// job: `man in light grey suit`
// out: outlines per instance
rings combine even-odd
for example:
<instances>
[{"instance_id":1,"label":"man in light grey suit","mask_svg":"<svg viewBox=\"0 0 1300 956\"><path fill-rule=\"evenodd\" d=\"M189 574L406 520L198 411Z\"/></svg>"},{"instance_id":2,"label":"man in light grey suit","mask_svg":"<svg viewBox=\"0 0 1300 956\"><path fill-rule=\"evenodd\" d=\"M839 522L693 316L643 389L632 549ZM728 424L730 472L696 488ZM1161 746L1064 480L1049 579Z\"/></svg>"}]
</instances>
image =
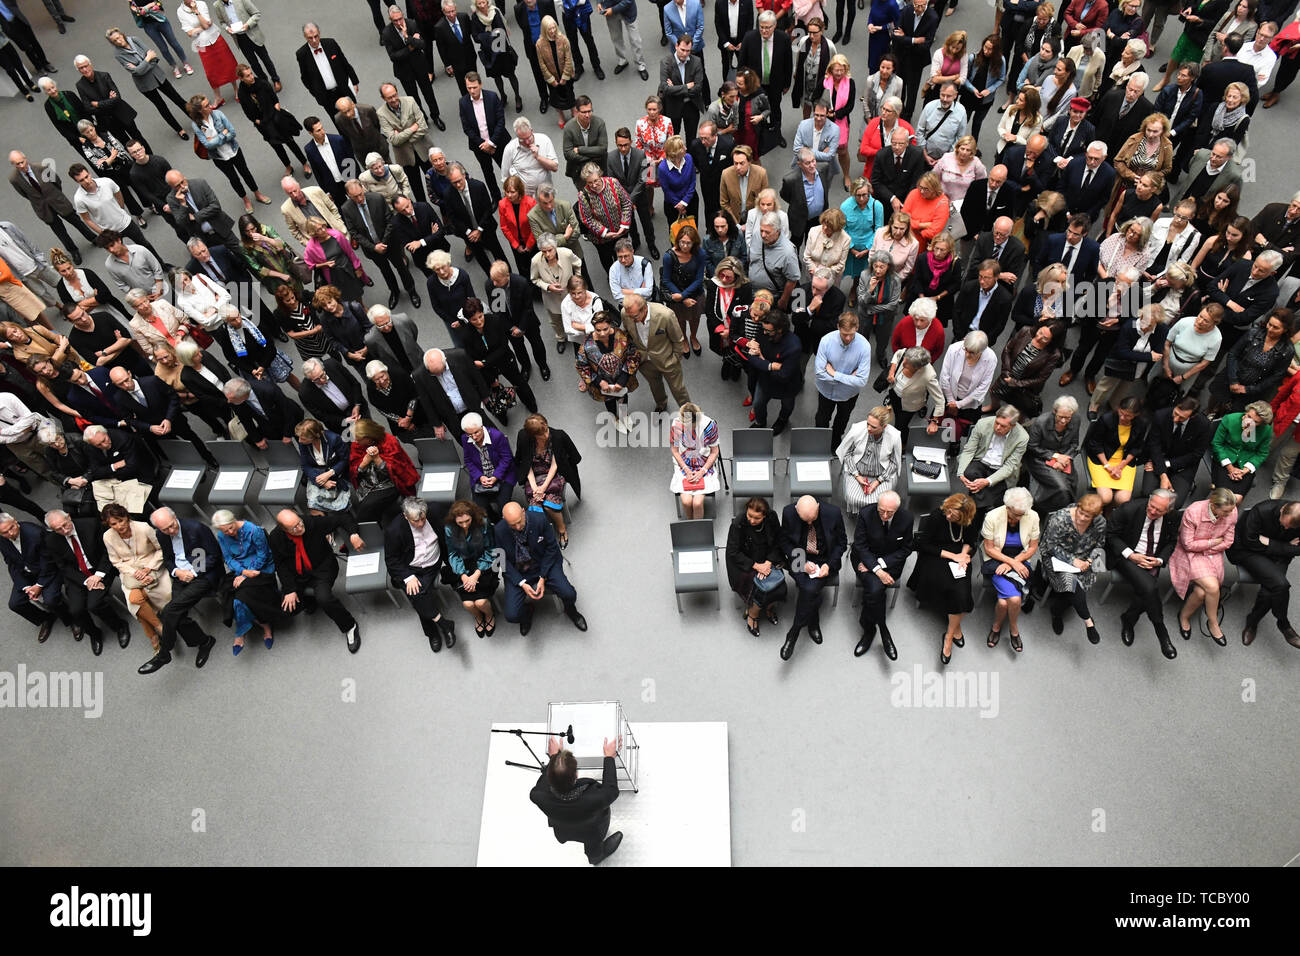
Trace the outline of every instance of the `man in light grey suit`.
<instances>
[{"instance_id":1,"label":"man in light grey suit","mask_svg":"<svg viewBox=\"0 0 1300 956\"><path fill-rule=\"evenodd\" d=\"M1225 137L1215 142L1210 149L1202 148L1194 153L1189 165L1184 187L1177 198L1191 198L1199 200L1203 197L1211 197L1233 185L1240 185L1242 181L1242 166L1234 157L1236 143L1232 139Z\"/></svg>"},{"instance_id":2,"label":"man in light grey suit","mask_svg":"<svg viewBox=\"0 0 1300 956\"><path fill-rule=\"evenodd\" d=\"M404 315L394 316L387 307L377 304L368 309L367 315L373 326L364 339L368 357L382 361L391 369L401 369L410 374L421 367L424 352L417 340L417 329L415 323Z\"/></svg>"},{"instance_id":3,"label":"man in light grey suit","mask_svg":"<svg viewBox=\"0 0 1300 956\"><path fill-rule=\"evenodd\" d=\"M57 286L61 280L57 272L51 267L47 258L13 222L0 220L0 254L16 277L33 292L49 303L58 303Z\"/></svg>"},{"instance_id":4,"label":"man in light grey suit","mask_svg":"<svg viewBox=\"0 0 1300 956\"><path fill-rule=\"evenodd\" d=\"M829 181L831 165L835 161L839 140L839 127L828 120L829 106L823 98L814 105L812 116L800 122L797 128L792 149L792 168L798 168L800 151L805 147L813 150L820 174Z\"/></svg>"},{"instance_id":5,"label":"man in light grey suit","mask_svg":"<svg viewBox=\"0 0 1300 956\"><path fill-rule=\"evenodd\" d=\"M674 130L682 134L688 145L695 137L700 115L706 109L704 68L702 59L692 55L692 40L688 35L682 35L677 38L674 52L662 60L660 66L660 80L658 92L663 104L664 113L673 123Z\"/></svg>"},{"instance_id":6,"label":"man in light grey suit","mask_svg":"<svg viewBox=\"0 0 1300 956\"><path fill-rule=\"evenodd\" d=\"M244 59L258 75L272 83L276 92L280 92L282 88L278 72L267 50L265 38L260 27L261 12L251 0L215 0L209 5L213 21L219 28L233 37L244 55Z\"/></svg>"},{"instance_id":7,"label":"man in light grey suit","mask_svg":"<svg viewBox=\"0 0 1300 956\"><path fill-rule=\"evenodd\" d=\"M405 169L412 184L423 180L423 169L427 167L427 155L434 145L429 136L429 124L419 105L412 97L400 95L396 86L391 83L385 83L379 88L385 105L377 109L381 131L391 147L393 159Z\"/></svg>"},{"instance_id":8,"label":"man in light grey suit","mask_svg":"<svg viewBox=\"0 0 1300 956\"><path fill-rule=\"evenodd\" d=\"M1019 411L1013 405L1002 405L993 417L985 417L977 422L959 456L957 481L961 483L959 490L963 490L973 498L980 513L1000 504L1006 489L1013 486L1018 478L1021 464L1028 441L1028 432L1018 423Z\"/></svg>"}]
</instances>

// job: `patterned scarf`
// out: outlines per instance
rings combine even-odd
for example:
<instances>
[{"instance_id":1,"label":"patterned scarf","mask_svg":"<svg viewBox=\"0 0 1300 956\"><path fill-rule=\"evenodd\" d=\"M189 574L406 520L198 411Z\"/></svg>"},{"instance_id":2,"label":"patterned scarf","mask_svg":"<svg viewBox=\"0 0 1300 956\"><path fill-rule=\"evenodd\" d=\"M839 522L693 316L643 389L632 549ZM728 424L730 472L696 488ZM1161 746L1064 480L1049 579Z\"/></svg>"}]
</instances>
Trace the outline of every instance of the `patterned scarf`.
<instances>
[{"instance_id":1,"label":"patterned scarf","mask_svg":"<svg viewBox=\"0 0 1300 956\"><path fill-rule=\"evenodd\" d=\"M1211 140L1219 135L1222 130L1238 125L1247 113L1244 103L1230 111L1226 109L1226 104L1221 102L1216 108L1211 124Z\"/></svg>"}]
</instances>

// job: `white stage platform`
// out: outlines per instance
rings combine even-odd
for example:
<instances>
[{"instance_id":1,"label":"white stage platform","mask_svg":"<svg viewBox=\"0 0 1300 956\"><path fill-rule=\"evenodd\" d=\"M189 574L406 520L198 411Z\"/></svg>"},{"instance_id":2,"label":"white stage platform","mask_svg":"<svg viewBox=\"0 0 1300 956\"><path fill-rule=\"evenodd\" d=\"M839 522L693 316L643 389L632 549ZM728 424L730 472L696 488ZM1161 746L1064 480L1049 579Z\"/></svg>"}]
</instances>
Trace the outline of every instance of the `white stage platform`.
<instances>
[{"instance_id":1,"label":"white stage platform","mask_svg":"<svg viewBox=\"0 0 1300 956\"><path fill-rule=\"evenodd\" d=\"M639 793L623 792L611 808L611 831L621 830L625 836L619 850L603 866L731 866L727 724L723 722L645 722L629 721L641 747ZM588 866L580 843L558 844L541 811L528 798L538 774L505 765L505 759L526 763L530 759L526 749L510 734L491 734L477 860L478 866ZM546 730L545 722L525 723L493 723L493 729ZM544 760L546 737L528 736L529 743Z\"/></svg>"}]
</instances>

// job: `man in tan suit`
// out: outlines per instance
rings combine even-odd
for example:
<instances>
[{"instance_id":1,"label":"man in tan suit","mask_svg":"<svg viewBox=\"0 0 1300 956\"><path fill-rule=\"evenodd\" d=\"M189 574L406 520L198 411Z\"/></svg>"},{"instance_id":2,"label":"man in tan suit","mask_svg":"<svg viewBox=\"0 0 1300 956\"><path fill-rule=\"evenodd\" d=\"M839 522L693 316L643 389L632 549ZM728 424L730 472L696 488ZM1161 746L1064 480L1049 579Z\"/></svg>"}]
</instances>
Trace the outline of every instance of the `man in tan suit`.
<instances>
[{"instance_id":1,"label":"man in tan suit","mask_svg":"<svg viewBox=\"0 0 1300 956\"><path fill-rule=\"evenodd\" d=\"M558 199L553 185L545 183L537 189L537 202L527 214L527 220L535 237L547 234L554 235L558 247L567 248L575 254L583 265L583 274L587 275L579 231L579 224L571 203Z\"/></svg>"},{"instance_id":2,"label":"man in tan suit","mask_svg":"<svg viewBox=\"0 0 1300 956\"><path fill-rule=\"evenodd\" d=\"M305 245L309 238L306 234L305 227L307 219L313 216L323 219L329 227L346 234L346 227L334 202L324 190L316 186L302 187L293 177L285 176L280 183L287 197L280 209L288 230L297 241Z\"/></svg>"},{"instance_id":3,"label":"man in tan suit","mask_svg":"<svg viewBox=\"0 0 1300 956\"><path fill-rule=\"evenodd\" d=\"M656 402L655 412L667 411L667 398L664 387L665 380L679 406L692 401L684 383L681 357L685 344L684 335L674 313L666 306L655 303L648 303L640 294L630 293L624 297L622 315L625 330L637 348L646 357L639 370L647 381Z\"/></svg>"},{"instance_id":4,"label":"man in tan suit","mask_svg":"<svg viewBox=\"0 0 1300 956\"><path fill-rule=\"evenodd\" d=\"M746 145L736 146L732 153L733 165L722 172L720 183L720 206L731 214L739 226L743 229L747 212L756 205L758 194L769 185L766 171L752 161L752 149Z\"/></svg>"},{"instance_id":5,"label":"man in tan suit","mask_svg":"<svg viewBox=\"0 0 1300 956\"><path fill-rule=\"evenodd\" d=\"M380 90L385 105L376 108L381 133L391 146L393 160L404 168L416 192L416 200L424 197L422 164L426 164L426 158L434 145L429 136L429 124L419 105L412 97L399 95L397 88L391 83L384 83Z\"/></svg>"}]
</instances>

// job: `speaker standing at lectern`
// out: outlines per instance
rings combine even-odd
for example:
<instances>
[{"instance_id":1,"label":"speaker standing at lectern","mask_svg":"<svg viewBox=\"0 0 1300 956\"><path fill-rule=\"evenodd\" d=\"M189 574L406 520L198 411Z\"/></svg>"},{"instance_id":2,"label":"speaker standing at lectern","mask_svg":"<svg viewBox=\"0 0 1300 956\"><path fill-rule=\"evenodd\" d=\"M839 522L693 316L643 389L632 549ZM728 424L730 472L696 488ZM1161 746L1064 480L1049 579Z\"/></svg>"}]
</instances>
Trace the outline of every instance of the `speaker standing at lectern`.
<instances>
[{"instance_id":1,"label":"speaker standing at lectern","mask_svg":"<svg viewBox=\"0 0 1300 956\"><path fill-rule=\"evenodd\" d=\"M609 806L619 797L614 756L621 744L621 738L615 742L604 739L603 780L577 777L577 759L570 751L562 749L559 737L549 737L547 750L550 759L529 797L545 814L558 842L581 842L591 865L598 864L613 854L621 843L622 833L617 831L607 837L611 816Z\"/></svg>"}]
</instances>

